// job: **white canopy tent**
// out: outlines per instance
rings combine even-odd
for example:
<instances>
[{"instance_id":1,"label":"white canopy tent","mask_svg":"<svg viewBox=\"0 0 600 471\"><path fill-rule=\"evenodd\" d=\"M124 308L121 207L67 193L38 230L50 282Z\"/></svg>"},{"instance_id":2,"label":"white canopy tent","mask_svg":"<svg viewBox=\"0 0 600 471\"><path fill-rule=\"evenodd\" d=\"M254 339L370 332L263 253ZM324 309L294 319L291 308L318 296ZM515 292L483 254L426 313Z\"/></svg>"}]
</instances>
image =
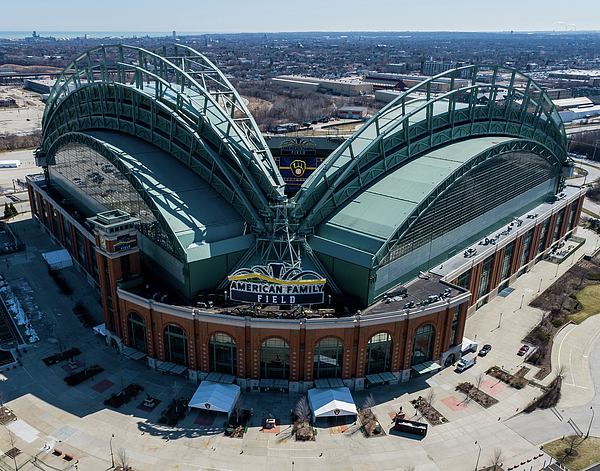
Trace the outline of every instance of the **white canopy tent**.
<instances>
[{"instance_id":1,"label":"white canopy tent","mask_svg":"<svg viewBox=\"0 0 600 471\"><path fill-rule=\"evenodd\" d=\"M69 253L65 248L61 250L44 253L42 255L50 267L51 270L56 270L67 267L72 266L73 262Z\"/></svg>"},{"instance_id":2,"label":"white canopy tent","mask_svg":"<svg viewBox=\"0 0 600 471\"><path fill-rule=\"evenodd\" d=\"M209 381L203 381L199 386L187 406L190 407L227 413L229 418L234 408L236 402L241 393L240 387L233 384L226 384Z\"/></svg>"},{"instance_id":3,"label":"white canopy tent","mask_svg":"<svg viewBox=\"0 0 600 471\"><path fill-rule=\"evenodd\" d=\"M357 410L350 391L346 386L342 388L326 389L312 389L308 391L308 398L309 404L313 413L313 420L319 417L328 417L352 415L357 415Z\"/></svg>"}]
</instances>

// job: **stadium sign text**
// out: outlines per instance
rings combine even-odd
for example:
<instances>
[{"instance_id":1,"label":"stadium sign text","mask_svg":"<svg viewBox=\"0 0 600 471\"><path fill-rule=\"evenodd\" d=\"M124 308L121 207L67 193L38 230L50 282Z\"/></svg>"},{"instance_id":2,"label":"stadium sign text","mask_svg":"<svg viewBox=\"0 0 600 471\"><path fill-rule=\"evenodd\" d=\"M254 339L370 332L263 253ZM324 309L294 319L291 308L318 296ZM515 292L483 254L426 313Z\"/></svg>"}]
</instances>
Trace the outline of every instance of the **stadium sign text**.
<instances>
[{"instance_id":1,"label":"stadium sign text","mask_svg":"<svg viewBox=\"0 0 600 471\"><path fill-rule=\"evenodd\" d=\"M295 267L286 270L284 264L272 263L268 267L256 266L249 269L244 268L236 271L227 278L231 281L230 288L230 298L234 301L247 302L259 304L318 304L324 302L324 288L326 280L315 272L302 270Z\"/></svg>"}]
</instances>

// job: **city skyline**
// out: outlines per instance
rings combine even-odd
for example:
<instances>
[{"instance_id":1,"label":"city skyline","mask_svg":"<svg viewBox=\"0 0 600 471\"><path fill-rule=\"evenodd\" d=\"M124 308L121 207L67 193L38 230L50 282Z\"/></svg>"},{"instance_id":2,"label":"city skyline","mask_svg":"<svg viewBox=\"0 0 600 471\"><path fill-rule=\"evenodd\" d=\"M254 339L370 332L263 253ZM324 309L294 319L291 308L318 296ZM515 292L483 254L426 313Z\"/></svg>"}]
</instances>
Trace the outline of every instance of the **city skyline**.
<instances>
[{"instance_id":1,"label":"city skyline","mask_svg":"<svg viewBox=\"0 0 600 471\"><path fill-rule=\"evenodd\" d=\"M191 33L292 32L329 31L333 32L362 31L459 31L463 32L536 31L593 31L599 29L595 19L600 13L600 4L593 0L580 0L577 9L564 9L564 3L554 0L546 1L534 0L526 3L509 0L500 4L486 0L469 2L465 6L448 8L441 0L430 0L425 10L387 0L380 2L375 10L356 0L322 2L308 0L292 8L281 9L281 3L269 0L260 3L232 0L228 3L226 14L220 4L205 4L183 0L174 8L156 0L119 2L115 0L104 1L102 10L95 4L80 3L76 12L67 15L64 11L73 12L73 3L62 0L55 1L50 11L47 2L32 0L26 17L16 4L5 5L3 12L11 19L11 31L42 31L138 32L182 32Z\"/></svg>"}]
</instances>

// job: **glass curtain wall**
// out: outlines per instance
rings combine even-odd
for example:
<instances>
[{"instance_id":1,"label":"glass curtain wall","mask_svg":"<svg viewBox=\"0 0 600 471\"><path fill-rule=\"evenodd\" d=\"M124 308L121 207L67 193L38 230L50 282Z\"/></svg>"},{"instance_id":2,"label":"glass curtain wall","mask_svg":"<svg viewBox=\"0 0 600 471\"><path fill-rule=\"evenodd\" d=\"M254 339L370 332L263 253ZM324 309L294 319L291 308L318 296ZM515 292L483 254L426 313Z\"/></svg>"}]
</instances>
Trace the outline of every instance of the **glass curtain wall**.
<instances>
[{"instance_id":1,"label":"glass curtain wall","mask_svg":"<svg viewBox=\"0 0 600 471\"><path fill-rule=\"evenodd\" d=\"M143 320L140 315L134 312L131 312L128 317L129 329L130 342L130 346L137 350L142 352L147 353L146 332L145 324Z\"/></svg>"},{"instance_id":2,"label":"glass curtain wall","mask_svg":"<svg viewBox=\"0 0 600 471\"><path fill-rule=\"evenodd\" d=\"M519 264L520 267L524 266L527 262L529 255L531 247L531 243L533 234L533 230L529 230L524 237L523 247L521 255L520 266Z\"/></svg>"},{"instance_id":3,"label":"glass curtain wall","mask_svg":"<svg viewBox=\"0 0 600 471\"><path fill-rule=\"evenodd\" d=\"M453 316L451 330L450 342L449 345L454 347L456 338L456 333L458 326L459 316L459 312L460 310L458 306L454 308L453 312Z\"/></svg>"},{"instance_id":4,"label":"glass curtain wall","mask_svg":"<svg viewBox=\"0 0 600 471\"><path fill-rule=\"evenodd\" d=\"M458 277L456 285L464 289L468 289L470 280L471 270L469 269Z\"/></svg>"},{"instance_id":5,"label":"glass curtain wall","mask_svg":"<svg viewBox=\"0 0 600 471\"><path fill-rule=\"evenodd\" d=\"M260 351L261 374L261 378L274 379L289 379L290 351L288 344L282 340L274 338L265 341L262 345Z\"/></svg>"},{"instance_id":6,"label":"glass curtain wall","mask_svg":"<svg viewBox=\"0 0 600 471\"><path fill-rule=\"evenodd\" d=\"M413 349L411 366L417 365L432 360L433 354L434 341L435 331L433 325L427 323L426 325L419 327L415 333L413 344Z\"/></svg>"},{"instance_id":7,"label":"glass curtain wall","mask_svg":"<svg viewBox=\"0 0 600 471\"><path fill-rule=\"evenodd\" d=\"M548 228L549 221L548 219L543 222L540 234L540 236L537 249L537 254L540 254L544 249L545 242Z\"/></svg>"},{"instance_id":8,"label":"glass curtain wall","mask_svg":"<svg viewBox=\"0 0 600 471\"><path fill-rule=\"evenodd\" d=\"M557 175L553 166L540 156L525 152L510 152L489 159L469 171L452 185L446 192L439 197L436 203L423 212L416 224L398 243L390 252L382 264L387 264L421 247L493 209L546 182L548 183L546 192L537 196L540 200L553 190L553 180Z\"/></svg>"},{"instance_id":9,"label":"glass curtain wall","mask_svg":"<svg viewBox=\"0 0 600 471\"><path fill-rule=\"evenodd\" d=\"M510 270L515 243L515 240L506 246L501 270L501 275L500 280L504 280L509 276Z\"/></svg>"},{"instance_id":10,"label":"glass curtain wall","mask_svg":"<svg viewBox=\"0 0 600 471\"><path fill-rule=\"evenodd\" d=\"M343 356L343 345L336 339L331 338L322 340L317 344L314 353L314 378L341 378L342 374Z\"/></svg>"},{"instance_id":11,"label":"glass curtain wall","mask_svg":"<svg viewBox=\"0 0 600 471\"><path fill-rule=\"evenodd\" d=\"M234 340L226 334L218 333L211 337L209 344L209 351L210 371L213 372L226 373L236 376L236 346Z\"/></svg>"},{"instance_id":12,"label":"glass curtain wall","mask_svg":"<svg viewBox=\"0 0 600 471\"><path fill-rule=\"evenodd\" d=\"M80 195L80 204L85 206L90 205L89 197L107 210L120 209L141 220L136 226L139 231L170 253L174 253L171 241L161 227L150 209L133 186L107 158L87 146L76 144L70 144L59 149L54 158L56 163L49 166L50 178L51 182L65 188L67 192L73 195Z\"/></svg>"},{"instance_id":13,"label":"glass curtain wall","mask_svg":"<svg viewBox=\"0 0 600 471\"><path fill-rule=\"evenodd\" d=\"M386 333L379 333L370 338L367 347L366 374L382 373L391 369L391 357L393 341L390 335Z\"/></svg>"},{"instance_id":14,"label":"glass curtain wall","mask_svg":"<svg viewBox=\"0 0 600 471\"><path fill-rule=\"evenodd\" d=\"M489 256L483 263L478 293L478 299L488 293L490 281L490 274L493 261L493 256Z\"/></svg>"},{"instance_id":15,"label":"glass curtain wall","mask_svg":"<svg viewBox=\"0 0 600 471\"><path fill-rule=\"evenodd\" d=\"M188 365L187 341L185 333L180 327L173 325L168 325L164 331L164 337L165 355L166 361L186 366Z\"/></svg>"},{"instance_id":16,"label":"glass curtain wall","mask_svg":"<svg viewBox=\"0 0 600 471\"><path fill-rule=\"evenodd\" d=\"M579 204L575 200L572 204L572 208L571 209L569 218L568 229L569 231L573 229L575 220L575 216L577 209L577 205Z\"/></svg>"},{"instance_id":17,"label":"glass curtain wall","mask_svg":"<svg viewBox=\"0 0 600 471\"><path fill-rule=\"evenodd\" d=\"M564 218L565 214L565 208L563 208L559 213L557 217L557 221L555 227L553 237L553 242L557 241L560 235L560 229L563 223Z\"/></svg>"}]
</instances>

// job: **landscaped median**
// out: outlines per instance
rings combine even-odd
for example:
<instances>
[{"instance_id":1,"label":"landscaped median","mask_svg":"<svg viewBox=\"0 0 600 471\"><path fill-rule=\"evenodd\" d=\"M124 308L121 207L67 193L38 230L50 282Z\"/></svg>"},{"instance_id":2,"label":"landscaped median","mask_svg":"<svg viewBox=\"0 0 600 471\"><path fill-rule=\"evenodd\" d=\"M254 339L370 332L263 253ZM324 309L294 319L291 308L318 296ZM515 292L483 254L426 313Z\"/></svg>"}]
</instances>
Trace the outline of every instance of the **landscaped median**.
<instances>
[{"instance_id":1,"label":"landscaped median","mask_svg":"<svg viewBox=\"0 0 600 471\"><path fill-rule=\"evenodd\" d=\"M590 436L587 438L576 435L568 435L543 445L543 450L555 459L561 462L573 471L578 471L586 468L600 461L600 438Z\"/></svg>"}]
</instances>

